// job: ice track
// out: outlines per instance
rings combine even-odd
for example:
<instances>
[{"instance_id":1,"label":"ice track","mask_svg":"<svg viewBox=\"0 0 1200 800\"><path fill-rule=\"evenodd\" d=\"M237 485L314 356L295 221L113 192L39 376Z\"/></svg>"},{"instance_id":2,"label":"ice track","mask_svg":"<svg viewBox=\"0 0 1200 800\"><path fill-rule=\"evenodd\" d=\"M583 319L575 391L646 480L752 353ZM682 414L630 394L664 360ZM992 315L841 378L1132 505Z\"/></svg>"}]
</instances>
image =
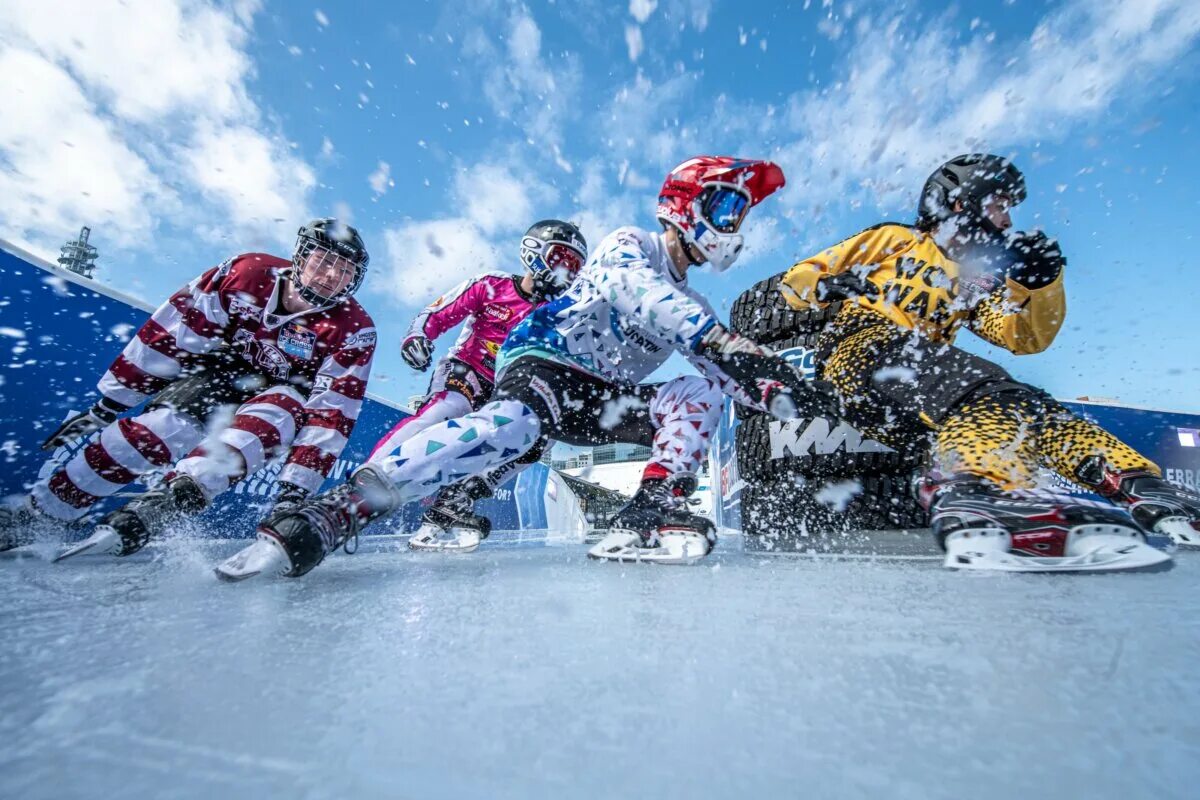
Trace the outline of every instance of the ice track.
<instances>
[{"instance_id":1,"label":"ice track","mask_svg":"<svg viewBox=\"0 0 1200 800\"><path fill-rule=\"evenodd\" d=\"M238 543L174 541L126 561L87 559L51 566L39 555L0 556L0 742L0 797L379 797L383 798L754 797L1194 797L1200 768L1200 554L1184 553L1171 573L1070 576L953 574L928 561L834 561L745 555L733 537L703 567L665 568L590 563L583 547L483 548L471 556L414 555L393 542L367 542L356 556L337 555L304 579L218 584L209 567Z\"/></svg>"}]
</instances>

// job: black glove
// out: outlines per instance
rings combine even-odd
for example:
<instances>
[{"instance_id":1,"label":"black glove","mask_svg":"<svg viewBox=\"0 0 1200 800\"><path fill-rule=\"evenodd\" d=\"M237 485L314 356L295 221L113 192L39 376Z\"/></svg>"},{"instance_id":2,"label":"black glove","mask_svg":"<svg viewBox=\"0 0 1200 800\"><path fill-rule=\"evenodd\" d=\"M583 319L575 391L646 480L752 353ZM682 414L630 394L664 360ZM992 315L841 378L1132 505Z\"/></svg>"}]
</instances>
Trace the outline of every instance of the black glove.
<instances>
[{"instance_id":1,"label":"black glove","mask_svg":"<svg viewBox=\"0 0 1200 800\"><path fill-rule=\"evenodd\" d=\"M717 325L708 331L703 338L697 352L720 367L752 398L762 403L772 415L782 419L835 415L838 409L831 385L825 382L806 379L800 370L767 348Z\"/></svg>"},{"instance_id":2,"label":"black glove","mask_svg":"<svg viewBox=\"0 0 1200 800\"><path fill-rule=\"evenodd\" d=\"M401 354L404 361L412 368L419 371L426 371L430 365L433 348L431 341L427 337L418 335L405 339L401 346Z\"/></svg>"},{"instance_id":3,"label":"black glove","mask_svg":"<svg viewBox=\"0 0 1200 800\"><path fill-rule=\"evenodd\" d=\"M1067 264L1057 241L1048 237L1041 231L1016 234L1009 246L1009 255L1012 262L1007 271L1007 277L1026 288L1033 289L1044 287L1055 281Z\"/></svg>"},{"instance_id":4,"label":"black glove","mask_svg":"<svg viewBox=\"0 0 1200 800\"><path fill-rule=\"evenodd\" d=\"M816 285L816 299L822 303L850 300L860 296L873 300L879 296L880 292L878 287L865 278L850 271L834 275L826 275L819 279Z\"/></svg>"},{"instance_id":5,"label":"black glove","mask_svg":"<svg viewBox=\"0 0 1200 800\"><path fill-rule=\"evenodd\" d=\"M108 406L103 398L89 410L75 415L68 419L43 442L42 449L50 451L86 436L109 425L117 418L121 410Z\"/></svg>"}]
</instances>

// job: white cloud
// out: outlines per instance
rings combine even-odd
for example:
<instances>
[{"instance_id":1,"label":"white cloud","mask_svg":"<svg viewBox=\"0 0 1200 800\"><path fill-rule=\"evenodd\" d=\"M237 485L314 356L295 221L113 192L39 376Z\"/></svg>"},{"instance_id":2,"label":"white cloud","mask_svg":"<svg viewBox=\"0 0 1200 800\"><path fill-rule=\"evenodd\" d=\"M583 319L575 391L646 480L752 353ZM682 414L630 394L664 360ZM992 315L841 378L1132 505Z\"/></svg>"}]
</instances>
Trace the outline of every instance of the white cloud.
<instances>
[{"instance_id":1,"label":"white cloud","mask_svg":"<svg viewBox=\"0 0 1200 800\"><path fill-rule=\"evenodd\" d=\"M23 110L19 116L6 104L0 143L0 161L12 166L2 178L9 191L0 192L0 235L41 251L85 223L103 226L105 241L130 247L162 224L191 232L219 231L243 236L249 242L289 242L292 223L304 214L315 180L312 170L282 138L278 123L253 102L246 85L255 72L247 51L257 0L244 0L228 5L202 0L131 0L103 5L79 0L50 3L10 0L0 18L0 48L10 65L0 92Z\"/></svg>"},{"instance_id":2,"label":"white cloud","mask_svg":"<svg viewBox=\"0 0 1200 800\"><path fill-rule=\"evenodd\" d=\"M0 81L0 152L4 166L0 171L1 230L46 255L53 252L54 236L46 244L35 236L24 236L25 231L75 232L84 222L106 220L126 246L149 234L153 222L147 211L152 204L170 203L170 192L153 174L147 162L125 145L110 123L99 117L75 81L60 67L25 49L0 48L0 74L20 79Z\"/></svg>"},{"instance_id":3,"label":"white cloud","mask_svg":"<svg viewBox=\"0 0 1200 800\"><path fill-rule=\"evenodd\" d=\"M636 19L639 24L643 24L646 22L657 7L657 0L630 0L629 7L629 13Z\"/></svg>"},{"instance_id":4,"label":"white cloud","mask_svg":"<svg viewBox=\"0 0 1200 800\"><path fill-rule=\"evenodd\" d=\"M641 28L635 25L627 25L625 28L625 40L630 61L636 63L643 49L643 41Z\"/></svg>"},{"instance_id":5,"label":"white cloud","mask_svg":"<svg viewBox=\"0 0 1200 800\"><path fill-rule=\"evenodd\" d=\"M515 262L515 245L512 257L502 259L500 249L470 220L463 218L451 218L410 223L384 233L386 262L382 269L373 269L372 288L389 295L405 306L425 306L441 293L469 277L484 271L497 269Z\"/></svg>"},{"instance_id":6,"label":"white cloud","mask_svg":"<svg viewBox=\"0 0 1200 800\"><path fill-rule=\"evenodd\" d=\"M954 18L921 25L916 36L908 18L860 18L846 46L843 70L829 90L803 92L792 96L778 134L790 139L777 156L794 182L780 201L793 206L859 199L887 211L910 209L923 178L938 162L957 153L985 149L1008 153L1014 148L1067 137L1082 124L1103 115L1121 97L1129 97L1160 69L1182 55L1200 36L1200 5L1190 0L1161 0L1133 5L1114 0L1069 3L1043 20L1027 41L1003 41L982 32L955 46ZM740 114L754 116L753 109L740 109Z\"/></svg>"},{"instance_id":7,"label":"white cloud","mask_svg":"<svg viewBox=\"0 0 1200 800\"><path fill-rule=\"evenodd\" d=\"M465 208L467 218L473 221L479 229L488 234L525 228L532 221L535 214L534 202L543 209L553 203L558 194L548 185L531 179L520 179L507 167L481 163L469 169L460 170L455 176L454 189L458 207Z\"/></svg>"},{"instance_id":8,"label":"white cloud","mask_svg":"<svg viewBox=\"0 0 1200 800\"><path fill-rule=\"evenodd\" d=\"M376 197L382 196L394 182L390 178L390 166L387 162L381 161L377 164L377 169L368 176L368 182L372 189Z\"/></svg>"},{"instance_id":9,"label":"white cloud","mask_svg":"<svg viewBox=\"0 0 1200 800\"><path fill-rule=\"evenodd\" d=\"M480 25L468 31L463 39L463 54L480 69L484 97L497 115L516 124L530 142L561 148L566 124L576 118L581 71L577 57L560 53L549 56L543 54L541 30L527 8L517 5L504 17L499 19L481 9L476 10L476 15L483 18ZM502 28L503 35L496 36L496 27ZM505 44L503 49L496 45L497 39Z\"/></svg>"},{"instance_id":10,"label":"white cloud","mask_svg":"<svg viewBox=\"0 0 1200 800\"><path fill-rule=\"evenodd\" d=\"M448 218L408 222L384 233L389 266L381 270L382 282L373 285L405 305L425 305L438 293L474 274L491 269L517 270L520 234L537 219L553 216L570 216L570 210L559 207L557 189L536 177L534 170L516 171L508 164L481 163L457 170L453 184L453 207L461 213Z\"/></svg>"},{"instance_id":11,"label":"white cloud","mask_svg":"<svg viewBox=\"0 0 1200 800\"><path fill-rule=\"evenodd\" d=\"M269 239L272 230L286 231L306 215L304 198L316 183L315 175L307 164L291 155L283 143L267 139L257 129L246 126L202 127L179 156L189 168L191 180L201 193L222 208L238 228L257 232L257 236Z\"/></svg>"}]
</instances>

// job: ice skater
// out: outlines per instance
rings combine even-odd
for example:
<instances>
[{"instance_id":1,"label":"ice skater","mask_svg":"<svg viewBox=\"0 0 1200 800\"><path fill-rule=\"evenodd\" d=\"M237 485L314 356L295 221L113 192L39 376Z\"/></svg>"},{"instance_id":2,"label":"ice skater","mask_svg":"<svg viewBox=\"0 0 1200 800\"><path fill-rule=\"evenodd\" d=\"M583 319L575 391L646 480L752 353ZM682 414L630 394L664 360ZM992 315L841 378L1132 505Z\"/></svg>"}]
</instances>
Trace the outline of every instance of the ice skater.
<instances>
[{"instance_id":1,"label":"ice skater","mask_svg":"<svg viewBox=\"0 0 1200 800\"><path fill-rule=\"evenodd\" d=\"M1064 269L1067 263L1057 242L1040 232L1015 232L1009 211L1027 197L1024 176L1009 160L995 155L974 154L956 157L937 168L924 184L915 225L881 223L794 265L782 280L783 293L792 307L802 309L843 301L834 321L821 333L816 349L817 373L835 387L843 403L842 417L871 438L899 449L932 446L932 471L923 495L931 507L933 528L946 553L946 566L1032 571L1101 570L1154 566L1170 557L1144 543L1144 530L1167 534L1183 545L1200 543L1200 497L1165 482L1157 466L1105 430L1066 409L1040 389L1014 379L1001 366L952 346L962 327L1017 355L1041 352L1052 343L1065 318ZM1059 493L1035 491L1037 470L1044 467L1128 510Z\"/></svg>"},{"instance_id":2,"label":"ice skater","mask_svg":"<svg viewBox=\"0 0 1200 800\"><path fill-rule=\"evenodd\" d=\"M495 385L496 358L507 335L539 305L565 292L587 260L587 244L577 227L569 222L550 219L534 223L522 237L519 254L525 269L523 276L493 271L468 279L434 301L414 319L401 345L402 358L413 368L422 372L430 368L434 340L455 326L464 323L460 335L447 356L437 363L426 396L415 414L400 421L374 447L369 461L379 462L388 458L408 439L427 428L478 410L491 400ZM422 525L409 541L410 549L472 552L490 532L491 520L473 510L475 501L492 496L496 488L520 472L515 468L495 470L443 488L422 515Z\"/></svg>"},{"instance_id":3,"label":"ice skater","mask_svg":"<svg viewBox=\"0 0 1200 800\"><path fill-rule=\"evenodd\" d=\"M286 453L273 514L298 504L321 485L351 435L368 382L376 343L375 323L353 297L367 273L369 255L356 229L326 217L300 227L291 260L261 253L242 254L204 272L170 297L137 332L98 382L100 398L90 410L70 416L42 445L50 451L101 431L99 436L38 484L21 505L0 509L0 550L31 543L41 528L59 531L83 517L91 506L150 472L166 470L161 483L103 518L90 537L63 552L56 560L85 553L131 555L181 515L198 513L239 480ZM121 416L144 403L146 408L132 416Z\"/></svg>"}]
</instances>

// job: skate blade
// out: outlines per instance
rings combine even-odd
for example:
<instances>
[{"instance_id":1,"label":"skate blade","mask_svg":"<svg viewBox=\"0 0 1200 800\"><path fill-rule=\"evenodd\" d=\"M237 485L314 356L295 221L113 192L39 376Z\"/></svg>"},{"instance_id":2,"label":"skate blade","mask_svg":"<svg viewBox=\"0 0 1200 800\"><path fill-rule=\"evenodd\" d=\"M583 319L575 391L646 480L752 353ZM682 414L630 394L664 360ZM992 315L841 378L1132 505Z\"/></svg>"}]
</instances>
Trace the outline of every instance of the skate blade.
<instances>
[{"instance_id":1,"label":"skate blade","mask_svg":"<svg viewBox=\"0 0 1200 800\"><path fill-rule=\"evenodd\" d=\"M588 557L593 560L668 565L693 565L711 553L711 544L703 535L690 531L664 531L659 534L659 545L655 547L642 547L638 533L614 529L588 551Z\"/></svg>"},{"instance_id":2,"label":"skate blade","mask_svg":"<svg viewBox=\"0 0 1200 800\"><path fill-rule=\"evenodd\" d=\"M1190 521L1182 517L1171 517L1160 521L1155 526L1155 532L1168 536L1173 543L1181 548L1194 549L1200 549L1200 531L1193 528Z\"/></svg>"},{"instance_id":3,"label":"skate blade","mask_svg":"<svg viewBox=\"0 0 1200 800\"><path fill-rule=\"evenodd\" d=\"M283 575L288 571L290 566L288 557L279 545L271 539L260 538L214 568L214 572L217 578L226 582L240 582L264 573Z\"/></svg>"},{"instance_id":4,"label":"skate blade","mask_svg":"<svg viewBox=\"0 0 1200 800\"><path fill-rule=\"evenodd\" d=\"M436 533L424 533L420 530L410 538L408 545L411 550L427 552L441 552L461 554L468 554L473 552L480 546L481 538L477 531L459 529L448 532L453 536L443 539Z\"/></svg>"},{"instance_id":5,"label":"skate blade","mask_svg":"<svg viewBox=\"0 0 1200 800\"><path fill-rule=\"evenodd\" d=\"M99 525L93 533L85 540L65 549L52 559L52 563L57 563L81 555L117 555L122 548L122 541L120 535L112 528L106 525Z\"/></svg>"},{"instance_id":6,"label":"skate blade","mask_svg":"<svg viewBox=\"0 0 1200 800\"><path fill-rule=\"evenodd\" d=\"M947 551L944 566L953 569L1037 573L1132 571L1136 570L1157 571L1173 567L1171 554L1146 544L1139 531L1112 525L1091 525L1072 528L1067 549L1072 554L1065 556L1032 556L1015 554L1009 550L1010 540L1006 532L993 530L970 531L971 537L952 535L947 538Z\"/></svg>"}]
</instances>

